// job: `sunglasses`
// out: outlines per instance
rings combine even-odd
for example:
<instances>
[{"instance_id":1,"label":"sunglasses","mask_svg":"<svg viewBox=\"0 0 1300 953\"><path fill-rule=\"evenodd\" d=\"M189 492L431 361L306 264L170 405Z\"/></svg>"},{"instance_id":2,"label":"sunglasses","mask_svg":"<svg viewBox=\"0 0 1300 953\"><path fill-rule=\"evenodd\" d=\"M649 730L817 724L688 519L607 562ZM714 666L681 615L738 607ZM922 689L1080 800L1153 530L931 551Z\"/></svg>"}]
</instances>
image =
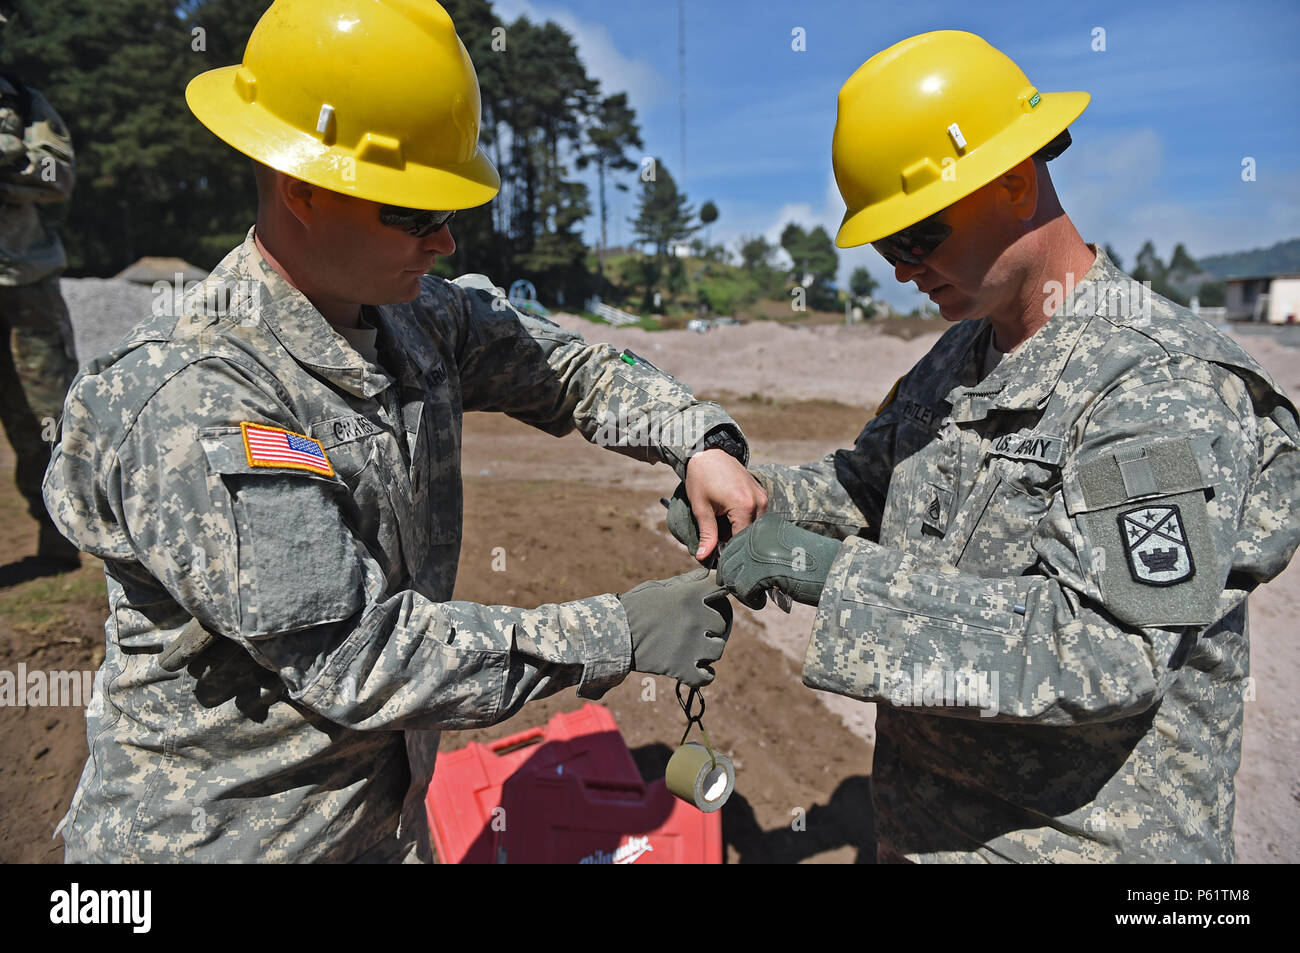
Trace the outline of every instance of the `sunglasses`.
<instances>
[{"instance_id":1,"label":"sunglasses","mask_svg":"<svg viewBox=\"0 0 1300 953\"><path fill-rule=\"evenodd\" d=\"M952 233L952 227L941 221L942 210L915 224L870 244L892 267L901 262L913 265L922 263Z\"/></svg>"},{"instance_id":2,"label":"sunglasses","mask_svg":"<svg viewBox=\"0 0 1300 953\"><path fill-rule=\"evenodd\" d=\"M444 227L455 217L457 211L435 211L411 209L392 205L382 205L379 214L381 224L400 229L415 237L422 238Z\"/></svg>"}]
</instances>

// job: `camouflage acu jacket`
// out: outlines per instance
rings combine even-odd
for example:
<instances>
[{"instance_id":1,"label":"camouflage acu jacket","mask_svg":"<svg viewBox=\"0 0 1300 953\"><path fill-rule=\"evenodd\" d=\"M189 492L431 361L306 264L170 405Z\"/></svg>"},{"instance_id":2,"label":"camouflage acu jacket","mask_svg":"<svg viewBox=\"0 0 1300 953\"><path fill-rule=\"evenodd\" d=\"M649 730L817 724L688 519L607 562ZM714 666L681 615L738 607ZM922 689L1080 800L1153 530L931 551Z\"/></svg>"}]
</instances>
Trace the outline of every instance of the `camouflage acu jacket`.
<instances>
[{"instance_id":1,"label":"camouflage acu jacket","mask_svg":"<svg viewBox=\"0 0 1300 953\"><path fill-rule=\"evenodd\" d=\"M1284 569L1300 539L1300 433L1294 407L1250 356L1196 316L1160 297L1139 294L1129 278L1099 252L1092 268L1045 326L979 381L977 368L991 330L982 320L959 323L906 375L851 448L805 467L759 467L773 510L822 533L848 538L829 574L804 663L806 684L879 703L873 787L881 857L931 861L1231 861L1234 796L1248 670L1246 594Z\"/></svg>"},{"instance_id":2,"label":"camouflage acu jacket","mask_svg":"<svg viewBox=\"0 0 1300 953\"><path fill-rule=\"evenodd\" d=\"M39 92L0 77L0 279L0 285L27 285L65 267L66 256L61 242L39 206L67 200L75 179L71 136L59 116Z\"/></svg>"},{"instance_id":3,"label":"camouflage acu jacket","mask_svg":"<svg viewBox=\"0 0 1300 953\"><path fill-rule=\"evenodd\" d=\"M44 487L46 505L69 540L105 561L109 603L107 650L88 717L89 759L64 825L66 856L73 860L350 860L393 834L409 778L402 730L480 727L508 717L527 701L575 684L583 696L597 697L625 676L631 661L626 617L613 594L528 610L452 601L462 527L461 420L465 410L497 410L557 435L576 429L627 454L669 463L682 475L694 429L733 423L715 404L701 404L669 376L541 320L520 314L490 293L427 277L415 303L375 309L381 367L367 362L259 255L251 233L186 300L180 318L163 312L135 329L113 353L90 362L74 381ZM158 659L191 616L223 638L181 672L163 672ZM609 424L633 411L660 415L655 440L643 441Z\"/></svg>"}]
</instances>

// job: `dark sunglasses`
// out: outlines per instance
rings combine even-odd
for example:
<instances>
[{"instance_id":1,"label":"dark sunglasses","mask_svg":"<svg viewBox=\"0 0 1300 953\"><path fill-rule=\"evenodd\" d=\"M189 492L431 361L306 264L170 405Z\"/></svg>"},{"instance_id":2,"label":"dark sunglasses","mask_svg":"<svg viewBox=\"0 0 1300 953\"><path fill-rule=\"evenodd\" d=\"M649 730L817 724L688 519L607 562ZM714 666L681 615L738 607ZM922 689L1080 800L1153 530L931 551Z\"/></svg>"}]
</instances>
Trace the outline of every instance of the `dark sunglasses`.
<instances>
[{"instance_id":1,"label":"dark sunglasses","mask_svg":"<svg viewBox=\"0 0 1300 953\"><path fill-rule=\"evenodd\" d=\"M923 262L952 232L952 227L941 221L942 211L915 224L870 244L893 267L899 262L915 265Z\"/></svg>"},{"instance_id":2,"label":"dark sunglasses","mask_svg":"<svg viewBox=\"0 0 1300 953\"><path fill-rule=\"evenodd\" d=\"M400 229L415 237L422 238L437 231L446 225L454 218L456 211L437 211L419 210L384 204L380 209L379 217L383 225Z\"/></svg>"}]
</instances>

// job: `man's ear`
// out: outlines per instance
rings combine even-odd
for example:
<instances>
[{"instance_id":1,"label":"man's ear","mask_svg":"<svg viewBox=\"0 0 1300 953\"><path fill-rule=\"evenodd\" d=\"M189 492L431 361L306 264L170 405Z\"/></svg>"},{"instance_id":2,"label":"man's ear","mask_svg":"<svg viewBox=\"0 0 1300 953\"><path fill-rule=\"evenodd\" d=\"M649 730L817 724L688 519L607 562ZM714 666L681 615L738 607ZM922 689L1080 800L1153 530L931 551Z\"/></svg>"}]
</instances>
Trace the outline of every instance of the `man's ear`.
<instances>
[{"instance_id":1,"label":"man's ear","mask_svg":"<svg viewBox=\"0 0 1300 953\"><path fill-rule=\"evenodd\" d=\"M1036 216L1039 196L1038 170L1033 157L1028 157L1000 177L1001 190L1003 198L1018 220L1026 223Z\"/></svg>"},{"instance_id":2,"label":"man's ear","mask_svg":"<svg viewBox=\"0 0 1300 953\"><path fill-rule=\"evenodd\" d=\"M315 187L308 183L287 175L279 175L277 185L280 198L287 210L305 227L310 227L315 214Z\"/></svg>"}]
</instances>

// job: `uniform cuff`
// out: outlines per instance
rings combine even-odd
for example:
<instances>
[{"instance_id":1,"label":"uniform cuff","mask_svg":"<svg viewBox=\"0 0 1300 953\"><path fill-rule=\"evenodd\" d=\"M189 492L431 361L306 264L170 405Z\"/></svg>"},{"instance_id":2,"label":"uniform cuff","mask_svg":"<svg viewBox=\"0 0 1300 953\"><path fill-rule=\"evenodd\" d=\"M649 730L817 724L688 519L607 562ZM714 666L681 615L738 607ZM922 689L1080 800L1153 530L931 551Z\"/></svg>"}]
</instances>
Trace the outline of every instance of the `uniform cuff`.
<instances>
[{"instance_id":1,"label":"uniform cuff","mask_svg":"<svg viewBox=\"0 0 1300 953\"><path fill-rule=\"evenodd\" d=\"M577 692L580 697L598 699L625 679L631 669L632 658L630 630L625 612L617 595L606 594L566 605L563 618L566 631L581 648L583 669Z\"/></svg>"},{"instance_id":2,"label":"uniform cuff","mask_svg":"<svg viewBox=\"0 0 1300 953\"><path fill-rule=\"evenodd\" d=\"M841 547L828 573L818 606L804 662L803 681L809 687L861 699L874 698L890 674L882 663L886 654L873 647L873 651L861 652L863 641L873 641L874 628L863 624L868 616L885 607L869 605L873 597L865 590L876 589L867 579L878 581L882 585L896 573L908 558L903 552L883 547L859 537L849 537Z\"/></svg>"},{"instance_id":3,"label":"uniform cuff","mask_svg":"<svg viewBox=\"0 0 1300 953\"><path fill-rule=\"evenodd\" d=\"M691 442L677 446L661 446L662 457L672 465L680 480L684 480L690 458L706 449L722 448L747 467L749 456L749 445L739 425L718 405L705 401L689 408L681 413L699 415L685 418L686 424L681 429Z\"/></svg>"}]
</instances>

